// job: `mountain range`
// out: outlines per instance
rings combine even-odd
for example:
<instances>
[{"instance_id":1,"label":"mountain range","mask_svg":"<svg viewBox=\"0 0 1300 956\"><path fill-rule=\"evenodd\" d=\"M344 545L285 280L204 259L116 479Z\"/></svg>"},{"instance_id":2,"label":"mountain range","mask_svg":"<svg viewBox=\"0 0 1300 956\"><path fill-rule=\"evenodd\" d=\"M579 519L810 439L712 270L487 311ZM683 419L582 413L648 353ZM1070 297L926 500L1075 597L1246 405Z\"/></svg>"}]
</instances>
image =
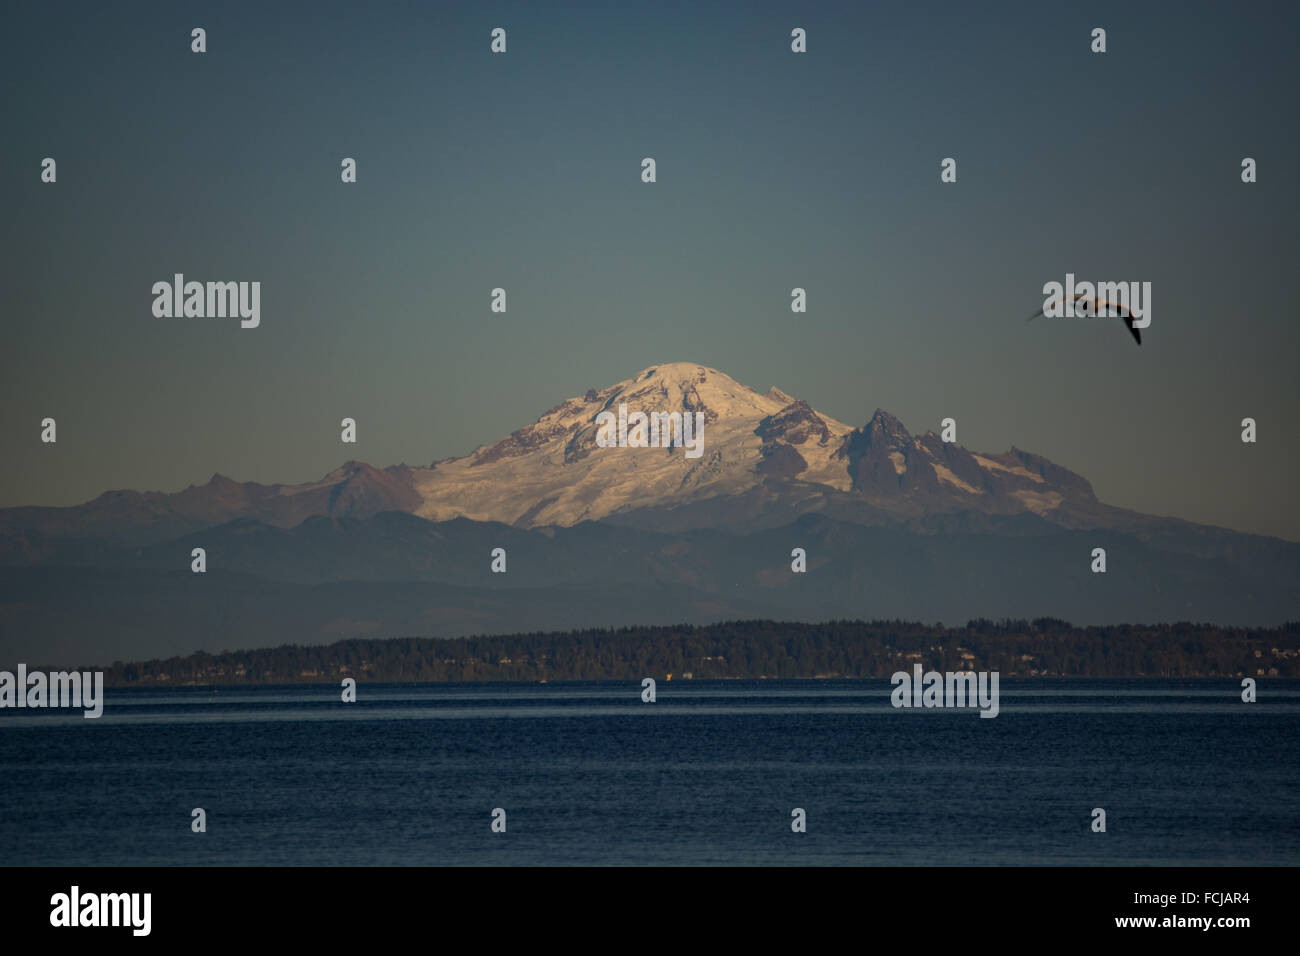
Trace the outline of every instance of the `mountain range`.
<instances>
[{"instance_id":1,"label":"mountain range","mask_svg":"<svg viewBox=\"0 0 1300 956\"><path fill-rule=\"evenodd\" d=\"M974 453L931 432L915 436L883 409L858 428L833 419L774 387L762 393L702 364L669 363L560 403L528 425L463 457L382 468L351 460L316 482L288 485L237 482L221 475L176 493L111 491L75 508L23 507L0 510L0 662L88 663L369 634L450 636L588 627L707 622L752 617L807 621L896 617L922 620L1054 616L1085 624L1187 620L1266 626L1300 617L1300 544L1133 512L1099 502L1087 479L1030 452ZM689 458L680 447L600 447L598 415L626 410L703 416L702 455ZM506 549L507 573L491 573L491 551ZM1092 550L1106 548L1107 573L1092 573ZM191 573L190 554L205 549L208 572ZM807 573L790 570L794 547L807 553Z\"/></svg>"}]
</instances>

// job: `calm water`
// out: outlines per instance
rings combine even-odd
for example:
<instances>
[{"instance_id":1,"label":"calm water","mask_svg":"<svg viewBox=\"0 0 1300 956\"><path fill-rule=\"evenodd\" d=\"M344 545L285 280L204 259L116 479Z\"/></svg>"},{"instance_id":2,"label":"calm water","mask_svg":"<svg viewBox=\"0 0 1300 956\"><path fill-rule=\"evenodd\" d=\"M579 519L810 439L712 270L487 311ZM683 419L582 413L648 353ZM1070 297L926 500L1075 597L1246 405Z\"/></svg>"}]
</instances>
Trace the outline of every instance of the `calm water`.
<instances>
[{"instance_id":1,"label":"calm water","mask_svg":"<svg viewBox=\"0 0 1300 956\"><path fill-rule=\"evenodd\" d=\"M0 710L0 865L241 864L1300 864L1300 681L1262 680L1259 704L1242 704L1236 681L1003 681L999 717L981 720L973 710L893 710L887 680L659 682L657 704L643 704L634 683L361 685L357 704L341 704L338 687L108 689L104 717L85 721L78 712ZM507 833L490 832L490 813L497 806L507 810ZM1108 833L1089 832L1093 807L1106 808ZM807 810L808 833L792 834L790 810ZM190 832L190 811L207 810L208 833Z\"/></svg>"}]
</instances>

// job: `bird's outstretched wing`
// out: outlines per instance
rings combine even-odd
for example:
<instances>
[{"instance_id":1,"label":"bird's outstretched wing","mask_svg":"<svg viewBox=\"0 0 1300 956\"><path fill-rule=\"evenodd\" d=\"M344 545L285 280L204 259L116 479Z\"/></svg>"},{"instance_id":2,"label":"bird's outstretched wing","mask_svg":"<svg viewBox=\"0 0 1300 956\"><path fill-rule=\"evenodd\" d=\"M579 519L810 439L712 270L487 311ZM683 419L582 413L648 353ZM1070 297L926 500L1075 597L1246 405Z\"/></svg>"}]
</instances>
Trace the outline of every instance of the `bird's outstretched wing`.
<instances>
[{"instance_id":1,"label":"bird's outstretched wing","mask_svg":"<svg viewBox=\"0 0 1300 956\"><path fill-rule=\"evenodd\" d=\"M1140 330L1132 325L1133 316L1127 305L1114 303L1104 300L1093 300L1096 307L1094 314L1100 313L1102 307L1108 307L1114 309L1131 333L1140 347L1141 344L1141 335Z\"/></svg>"},{"instance_id":2,"label":"bird's outstretched wing","mask_svg":"<svg viewBox=\"0 0 1300 956\"><path fill-rule=\"evenodd\" d=\"M1027 321L1031 321L1037 317L1045 315L1045 310L1048 304L1046 302L1045 305L1032 315L1031 315ZM1065 299L1062 298L1049 304L1054 306L1064 303ZM1077 301L1083 296L1079 295L1071 297L1072 301Z\"/></svg>"},{"instance_id":3,"label":"bird's outstretched wing","mask_svg":"<svg viewBox=\"0 0 1300 956\"><path fill-rule=\"evenodd\" d=\"M1141 330L1132 325L1131 316L1120 316L1125 325L1130 331L1138 345L1141 346Z\"/></svg>"},{"instance_id":4,"label":"bird's outstretched wing","mask_svg":"<svg viewBox=\"0 0 1300 956\"><path fill-rule=\"evenodd\" d=\"M1090 299L1082 295L1076 295L1071 298L1077 302L1082 300L1090 303L1093 307L1093 314L1099 314L1103 306L1130 313L1126 315L1119 315L1139 346L1141 345L1141 337L1140 330L1132 325L1132 315L1126 305L1111 303L1105 300ZM1030 316L1027 322L1045 314L1046 305Z\"/></svg>"}]
</instances>

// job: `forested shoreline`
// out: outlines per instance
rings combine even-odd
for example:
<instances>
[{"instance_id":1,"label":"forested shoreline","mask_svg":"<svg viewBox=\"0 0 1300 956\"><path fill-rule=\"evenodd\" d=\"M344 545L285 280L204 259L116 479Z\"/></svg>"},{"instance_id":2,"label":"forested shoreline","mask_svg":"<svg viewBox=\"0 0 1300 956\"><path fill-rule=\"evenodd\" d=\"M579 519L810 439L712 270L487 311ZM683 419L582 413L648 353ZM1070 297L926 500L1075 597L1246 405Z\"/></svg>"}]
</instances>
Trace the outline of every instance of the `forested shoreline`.
<instances>
[{"instance_id":1,"label":"forested shoreline","mask_svg":"<svg viewBox=\"0 0 1300 956\"><path fill-rule=\"evenodd\" d=\"M1275 628L1239 628L1190 623L1077 627L1054 618L1032 620L974 620L959 628L900 621L836 621L818 624L742 621L700 626L639 627L460 638L349 638L327 645L293 645L114 664L103 671L109 685L209 685L311 683L353 677L359 680L391 682L580 680L660 678L691 679L830 677L886 677L919 661L928 671L997 670L1005 677L1300 677L1300 621Z\"/></svg>"}]
</instances>

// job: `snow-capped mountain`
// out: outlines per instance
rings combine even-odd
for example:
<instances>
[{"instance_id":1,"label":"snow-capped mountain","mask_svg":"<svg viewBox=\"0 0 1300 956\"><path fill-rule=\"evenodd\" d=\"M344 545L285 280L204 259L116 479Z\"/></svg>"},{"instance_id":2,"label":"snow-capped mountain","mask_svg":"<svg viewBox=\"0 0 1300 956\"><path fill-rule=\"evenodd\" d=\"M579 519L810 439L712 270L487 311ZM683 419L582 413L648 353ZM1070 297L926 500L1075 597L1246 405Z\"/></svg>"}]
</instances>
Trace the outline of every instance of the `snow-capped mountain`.
<instances>
[{"instance_id":1,"label":"snow-capped mountain","mask_svg":"<svg viewBox=\"0 0 1300 956\"><path fill-rule=\"evenodd\" d=\"M412 472L413 487L422 501L415 513L438 521L457 516L528 526L570 525L637 509L664 507L743 494L769 476L795 478L846 492L851 484L846 466L836 455L853 428L816 412L777 390L760 393L709 367L687 363L673 363L647 368L631 378L558 404L530 425L463 458L447 460ZM691 459L682 448L599 447L597 416L605 410L616 416L622 404L628 412L702 414L702 455Z\"/></svg>"},{"instance_id":2,"label":"snow-capped mountain","mask_svg":"<svg viewBox=\"0 0 1300 956\"><path fill-rule=\"evenodd\" d=\"M530 424L466 456L434 462L430 467L394 466L382 469L351 460L318 481L294 485L239 483L220 475L177 493L113 491L75 508L14 508L0 511L0 555L38 547L25 538L87 537L122 544L147 544L240 518L253 518L276 527L293 528L308 517L365 518L387 511L402 511L435 521L460 518L532 528L599 520L672 530L707 527L752 528L772 526L811 512L872 526L902 523L916 530L949 530L958 518L968 527L986 527L989 520L1026 515L1063 528L1103 527L1142 520L1140 515L1099 504L1087 480L1038 456L1015 449L1002 453L973 453L930 432L914 437L895 417L879 409L867 424L854 428L773 387L761 392L704 365L678 362L652 366L623 381L559 403ZM680 447L600 447L597 440L601 412L617 414L622 405L629 413L677 413L703 416L702 453L692 458Z\"/></svg>"},{"instance_id":3,"label":"snow-capped mountain","mask_svg":"<svg viewBox=\"0 0 1300 956\"><path fill-rule=\"evenodd\" d=\"M880 410L860 429L838 421L774 387L761 393L712 368L692 363L670 363L646 368L632 378L563 402L526 427L467 456L409 471L410 482L420 502L414 513L435 520L463 517L533 527L614 518L645 510L684 510L695 527L734 524L732 503L757 493L793 512L856 510L865 523L968 510L1000 515L1031 513L1072 527L1083 514L1098 515L1098 505L1088 481L1039 457L1013 449L1003 454L973 454L931 432L913 437L894 416ZM681 449L598 447L597 416L623 406L629 411L703 413L703 455L689 459ZM718 506L711 515L704 502Z\"/></svg>"}]
</instances>

